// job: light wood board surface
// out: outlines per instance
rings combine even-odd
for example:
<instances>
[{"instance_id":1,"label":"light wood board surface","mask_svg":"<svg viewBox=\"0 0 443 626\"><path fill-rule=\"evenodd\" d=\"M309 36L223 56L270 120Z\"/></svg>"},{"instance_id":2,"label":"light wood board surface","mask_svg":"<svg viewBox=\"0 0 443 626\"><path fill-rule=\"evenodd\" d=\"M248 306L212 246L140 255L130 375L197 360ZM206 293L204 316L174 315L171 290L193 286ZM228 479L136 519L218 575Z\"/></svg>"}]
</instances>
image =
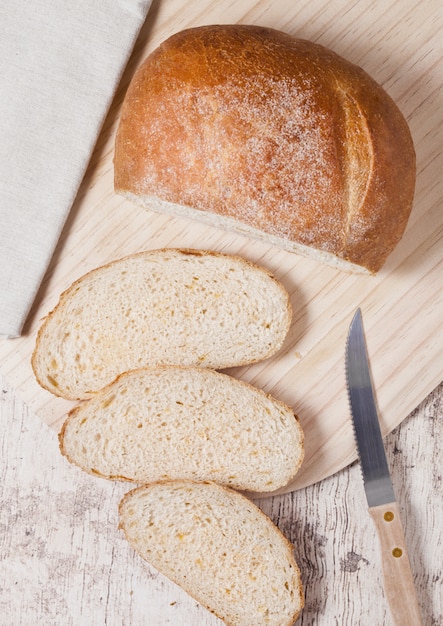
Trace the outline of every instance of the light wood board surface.
<instances>
[{"instance_id":1,"label":"light wood board surface","mask_svg":"<svg viewBox=\"0 0 443 626\"><path fill-rule=\"evenodd\" d=\"M133 252L167 246L204 248L239 254L270 269L290 291L294 312L293 324L283 349L272 360L230 372L259 386L291 405L299 416L306 434L306 460L290 490L314 483L346 466L356 457L344 382L344 347L349 323L356 308L361 306L377 392L383 433L393 430L442 380L443 344L442 320L443 254L442 168L443 110L442 10L440 0L429 0L423 3L410 0L360 2L350 1L271 2L247 0L219 2L176 0L154 2L94 153L91 162L22 338L0 341L1 371L27 404L43 421L57 429L71 403L57 399L38 387L31 372L30 358L40 320L54 307L61 292L76 278L98 265ZM377 277L351 276L255 241L192 222L145 212L113 194L113 144L122 98L136 66L163 40L178 30L195 25L230 22L251 23L273 27L322 44L361 66L381 84L397 103L409 122L416 148L418 170L415 203L405 236Z\"/></svg>"}]
</instances>

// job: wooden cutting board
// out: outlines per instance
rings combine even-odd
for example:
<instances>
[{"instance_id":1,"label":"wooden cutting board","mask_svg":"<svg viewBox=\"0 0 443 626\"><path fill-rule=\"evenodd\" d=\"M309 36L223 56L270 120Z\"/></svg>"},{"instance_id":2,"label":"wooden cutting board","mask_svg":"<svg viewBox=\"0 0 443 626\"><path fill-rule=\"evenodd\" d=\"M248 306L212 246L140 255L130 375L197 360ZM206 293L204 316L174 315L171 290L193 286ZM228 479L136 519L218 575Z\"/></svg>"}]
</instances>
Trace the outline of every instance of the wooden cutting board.
<instances>
[{"instance_id":1,"label":"wooden cutting board","mask_svg":"<svg viewBox=\"0 0 443 626\"><path fill-rule=\"evenodd\" d=\"M294 407L306 432L306 457L301 472L287 490L297 489L325 478L353 461L356 456L349 414L344 375L344 347L349 324L356 307L361 306L384 434L390 431L424 399L442 379L443 347L442 316L443 266L442 154L443 102L442 94L443 70L441 36L443 21L440 1L397 0L387 5L384 0L361 3L350 1L295 3L288 0L273 3L263 1L209 2L182 0L154 1L151 10L106 121L86 175L21 339L0 341L1 370L31 408L50 426L58 429L71 403L53 397L36 385L29 363L40 321L54 307L62 290L83 273L108 261L141 250L168 246L201 248L239 254L270 269L290 291L295 316L286 343L276 358L229 372L259 386ZM228 22L252 23L273 27L327 46L369 72L397 102L410 124L417 152L418 171L415 203L405 236L377 277L349 275L250 239L191 222L142 211L113 194L113 144L122 98L136 67L152 49L174 32L191 26Z\"/></svg>"}]
</instances>

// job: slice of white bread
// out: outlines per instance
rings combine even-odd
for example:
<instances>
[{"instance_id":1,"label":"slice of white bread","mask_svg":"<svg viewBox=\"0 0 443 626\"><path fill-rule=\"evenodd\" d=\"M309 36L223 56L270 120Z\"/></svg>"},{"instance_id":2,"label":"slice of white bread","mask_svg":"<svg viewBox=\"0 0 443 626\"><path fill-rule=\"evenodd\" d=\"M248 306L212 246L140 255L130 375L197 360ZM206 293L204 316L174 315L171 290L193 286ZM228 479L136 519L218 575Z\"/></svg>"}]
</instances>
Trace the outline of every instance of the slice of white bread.
<instances>
[{"instance_id":1,"label":"slice of white bread","mask_svg":"<svg viewBox=\"0 0 443 626\"><path fill-rule=\"evenodd\" d=\"M229 376L209 369L164 366L156 368L137 370L123 374L113 383L71 411L59 435L61 452L73 463L90 473L107 478L146 483L172 479L210 480L245 491L269 492L285 485L294 477L302 462L304 452L303 431L291 408L256 388Z\"/></svg>"},{"instance_id":2,"label":"slice of white bread","mask_svg":"<svg viewBox=\"0 0 443 626\"><path fill-rule=\"evenodd\" d=\"M292 626L303 607L304 601L300 573L293 555L293 547L268 517L255 505L242 495L228 488L212 483L201 483L189 481L172 481L143 486L128 493L120 504L120 526L134 549L156 569L179 585L199 602L219 617L229 626Z\"/></svg>"},{"instance_id":3,"label":"slice of white bread","mask_svg":"<svg viewBox=\"0 0 443 626\"><path fill-rule=\"evenodd\" d=\"M205 251L178 249L160 249L132 255L95 269L79 279L61 295L59 303L47 317L39 331L32 359L33 370L40 385L56 395L72 400L88 398L113 380L119 373L138 368L165 364L194 365L219 369L247 364L267 358L281 347L289 328L292 312L288 294L281 284L266 270L250 263L240 257Z\"/></svg>"}]
</instances>

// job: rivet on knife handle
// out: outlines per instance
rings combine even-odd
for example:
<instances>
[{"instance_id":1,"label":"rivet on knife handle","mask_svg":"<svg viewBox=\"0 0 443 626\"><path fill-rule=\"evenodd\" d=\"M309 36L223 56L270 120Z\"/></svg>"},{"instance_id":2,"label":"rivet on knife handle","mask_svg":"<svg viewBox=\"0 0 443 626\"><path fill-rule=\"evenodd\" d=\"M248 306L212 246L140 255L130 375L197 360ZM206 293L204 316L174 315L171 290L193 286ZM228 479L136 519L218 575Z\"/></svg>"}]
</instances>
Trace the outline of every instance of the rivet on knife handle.
<instances>
[{"instance_id":1,"label":"rivet on knife handle","mask_svg":"<svg viewBox=\"0 0 443 626\"><path fill-rule=\"evenodd\" d=\"M358 309L351 323L346 348L346 372L351 412L364 481L365 490L370 512L375 524L381 545L384 586L393 621L398 626L422 626L420 614L402 526L389 473L378 417L374 391L372 383L360 309Z\"/></svg>"}]
</instances>

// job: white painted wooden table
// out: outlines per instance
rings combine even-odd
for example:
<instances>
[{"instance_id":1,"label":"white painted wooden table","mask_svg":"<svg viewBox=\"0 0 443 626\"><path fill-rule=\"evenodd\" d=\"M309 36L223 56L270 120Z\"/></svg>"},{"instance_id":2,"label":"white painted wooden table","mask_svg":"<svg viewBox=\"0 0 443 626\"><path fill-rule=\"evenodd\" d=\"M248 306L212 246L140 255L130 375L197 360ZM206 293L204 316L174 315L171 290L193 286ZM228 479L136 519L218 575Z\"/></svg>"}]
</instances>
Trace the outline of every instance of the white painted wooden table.
<instances>
[{"instance_id":1,"label":"white painted wooden table","mask_svg":"<svg viewBox=\"0 0 443 626\"><path fill-rule=\"evenodd\" d=\"M271 26L323 44L359 64L385 86L406 114L415 138L418 160L416 203L409 230L381 277L373 281L345 277L237 238L226 239L217 233L200 238L210 246L225 252L244 253L303 284L301 303L297 285L289 284L297 305L297 324L291 336L294 344L275 370L260 370L256 382L290 403L295 373L299 389L297 410L307 425L315 415L320 381L329 381L322 388L336 394L336 373L346 322L363 301L383 412L398 424L423 397L427 399L384 440L405 528L424 626L443 626L443 486L443 384L431 391L441 381L442 243L442 61L441 26L443 22L442 1L386 0L311 0L307 2L252 0L154 0L137 48L108 119L23 338L0 346L1 393L0 524L0 626L221 626L219 621L137 557L117 530L117 504L129 485L92 478L71 466L59 455L56 432L62 412L58 405L53 409L32 378L29 361L39 319L54 305L61 290L90 267L142 248L169 245L195 245L199 235L177 222L147 216L115 197L112 190L112 146L121 95L137 62L165 37L182 28L208 23L239 22ZM355 464L311 486L257 502L294 544L305 587L306 605L298 624L305 626L392 626L381 581L380 555L374 526L368 514L359 467ZM338 463L336 440L330 454L311 455L306 474L323 476ZM314 419L307 436L311 454L325 423ZM342 427L334 439L343 442L350 430ZM342 452L341 466L353 456L349 450ZM327 396L318 403L329 407L332 399ZM342 404L335 412L343 420Z\"/></svg>"},{"instance_id":2,"label":"white painted wooden table","mask_svg":"<svg viewBox=\"0 0 443 626\"><path fill-rule=\"evenodd\" d=\"M72 466L59 454L56 433L30 412L4 380L1 389L0 546L0 626L215 626L223 624L139 558L128 545L117 527L117 503L129 488L127 484L109 482L89 476ZM301 626L391 626L392 622L383 592L378 545L374 526L368 514L359 466L356 464L312 486L286 495L263 499L257 502L294 544L305 587L306 606L297 624ZM424 626L441 626L443 622L443 480L443 383L384 441L404 525Z\"/></svg>"}]
</instances>

